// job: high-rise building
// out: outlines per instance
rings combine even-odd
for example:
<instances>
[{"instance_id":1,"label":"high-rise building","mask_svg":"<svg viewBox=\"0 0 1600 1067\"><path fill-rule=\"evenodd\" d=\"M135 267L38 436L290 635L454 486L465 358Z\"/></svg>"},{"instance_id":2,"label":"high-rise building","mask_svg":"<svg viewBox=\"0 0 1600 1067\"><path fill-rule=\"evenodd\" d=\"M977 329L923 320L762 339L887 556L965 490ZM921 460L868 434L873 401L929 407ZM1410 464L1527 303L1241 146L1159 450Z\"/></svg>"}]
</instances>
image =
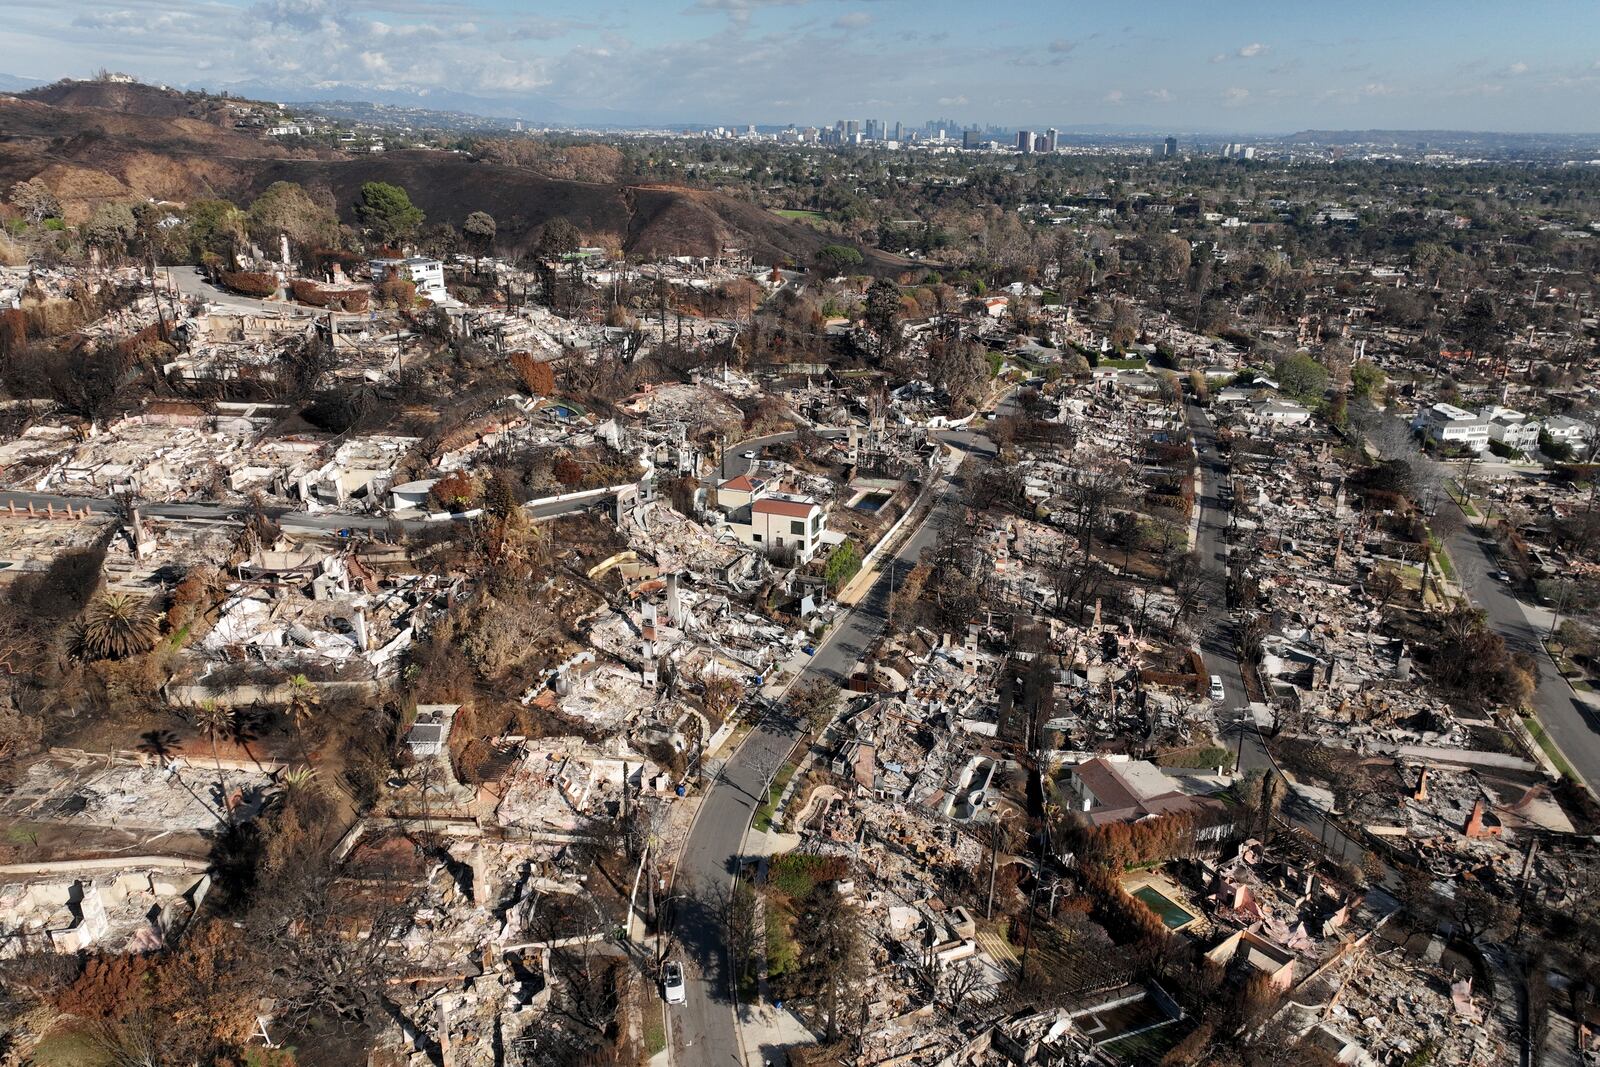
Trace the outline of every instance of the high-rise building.
<instances>
[{"instance_id":1,"label":"high-rise building","mask_svg":"<svg viewBox=\"0 0 1600 1067\"><path fill-rule=\"evenodd\" d=\"M1032 153L1033 149L1033 136L1030 130L1018 130L1016 136L1016 147L1021 151L1025 153Z\"/></svg>"},{"instance_id":2,"label":"high-rise building","mask_svg":"<svg viewBox=\"0 0 1600 1067\"><path fill-rule=\"evenodd\" d=\"M1052 154L1057 151L1059 134L1057 128L1050 128L1046 130L1045 139L1044 151Z\"/></svg>"},{"instance_id":3,"label":"high-rise building","mask_svg":"<svg viewBox=\"0 0 1600 1067\"><path fill-rule=\"evenodd\" d=\"M1173 136L1168 136L1165 140L1162 149L1162 156L1169 159L1177 157L1178 140Z\"/></svg>"},{"instance_id":4,"label":"high-rise building","mask_svg":"<svg viewBox=\"0 0 1600 1067\"><path fill-rule=\"evenodd\" d=\"M858 141L861 130L861 124L859 120L845 120L844 138L847 143L854 143Z\"/></svg>"},{"instance_id":5,"label":"high-rise building","mask_svg":"<svg viewBox=\"0 0 1600 1067\"><path fill-rule=\"evenodd\" d=\"M864 126L864 136L866 140L882 140L880 121L875 119L866 119Z\"/></svg>"},{"instance_id":6,"label":"high-rise building","mask_svg":"<svg viewBox=\"0 0 1600 1067\"><path fill-rule=\"evenodd\" d=\"M906 139L904 135L905 131L902 121L895 121L893 132L893 140L897 142L904 142Z\"/></svg>"},{"instance_id":7,"label":"high-rise building","mask_svg":"<svg viewBox=\"0 0 1600 1067\"><path fill-rule=\"evenodd\" d=\"M982 139L982 135L980 131L976 130L964 130L962 136L962 145L963 149L976 149L980 146Z\"/></svg>"}]
</instances>

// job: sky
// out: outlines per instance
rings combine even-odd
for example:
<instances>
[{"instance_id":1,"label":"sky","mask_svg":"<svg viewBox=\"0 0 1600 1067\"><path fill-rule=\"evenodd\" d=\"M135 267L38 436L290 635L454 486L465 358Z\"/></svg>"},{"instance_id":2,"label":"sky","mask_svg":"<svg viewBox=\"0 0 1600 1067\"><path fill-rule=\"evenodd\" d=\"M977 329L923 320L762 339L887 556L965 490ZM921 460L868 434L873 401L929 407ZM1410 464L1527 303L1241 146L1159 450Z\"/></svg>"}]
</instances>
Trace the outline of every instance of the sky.
<instances>
[{"instance_id":1,"label":"sky","mask_svg":"<svg viewBox=\"0 0 1600 1067\"><path fill-rule=\"evenodd\" d=\"M845 117L917 124L934 116L1000 126L1115 127L1272 133L1308 129L1458 129L1518 132L1600 132L1600 0L1343 0L1335 5L1298 0L1135 0L1089 5L1070 0L640 0L167 0L55 0L11 4L0 27L0 73L50 80L108 69L178 86L249 90L278 99L408 99L425 106L481 105L534 121L822 125Z\"/></svg>"}]
</instances>

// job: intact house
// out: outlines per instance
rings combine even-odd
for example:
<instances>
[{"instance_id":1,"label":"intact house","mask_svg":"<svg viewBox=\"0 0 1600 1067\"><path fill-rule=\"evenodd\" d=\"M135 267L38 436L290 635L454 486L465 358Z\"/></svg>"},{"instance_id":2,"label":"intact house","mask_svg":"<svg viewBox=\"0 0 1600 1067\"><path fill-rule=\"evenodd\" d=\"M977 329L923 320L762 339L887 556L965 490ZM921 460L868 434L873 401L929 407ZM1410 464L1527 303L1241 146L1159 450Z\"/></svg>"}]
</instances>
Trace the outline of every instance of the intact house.
<instances>
[{"instance_id":1,"label":"intact house","mask_svg":"<svg viewBox=\"0 0 1600 1067\"><path fill-rule=\"evenodd\" d=\"M449 299L444 280L444 266L440 260L419 256L412 256L403 259L393 258L373 259L368 264L374 286L380 285L391 276L411 281L415 285L417 294L435 303L443 302Z\"/></svg>"},{"instance_id":2,"label":"intact house","mask_svg":"<svg viewBox=\"0 0 1600 1067\"><path fill-rule=\"evenodd\" d=\"M724 481L717 486L717 507L730 511L742 508L752 503L764 493L768 484L767 480L745 474Z\"/></svg>"},{"instance_id":3,"label":"intact house","mask_svg":"<svg viewBox=\"0 0 1600 1067\"><path fill-rule=\"evenodd\" d=\"M1554 416L1544 421L1543 430L1552 442L1568 445L1576 449L1584 447L1593 435L1594 429L1589 423L1567 416Z\"/></svg>"},{"instance_id":4,"label":"intact house","mask_svg":"<svg viewBox=\"0 0 1600 1067\"><path fill-rule=\"evenodd\" d=\"M1537 449L1541 426L1539 421L1519 411L1495 405L1483 409L1479 414L1489 420L1488 432L1491 439L1514 451L1521 452L1531 452Z\"/></svg>"},{"instance_id":5,"label":"intact house","mask_svg":"<svg viewBox=\"0 0 1600 1067\"><path fill-rule=\"evenodd\" d=\"M422 759L438 756L446 751L454 718L461 705L418 705L416 719L405 737L405 742L413 758Z\"/></svg>"},{"instance_id":6,"label":"intact house","mask_svg":"<svg viewBox=\"0 0 1600 1067\"><path fill-rule=\"evenodd\" d=\"M784 494L773 494L759 497L742 506L734 508L728 515L729 526L743 543L756 547L773 556L792 556L798 564L811 560L823 542L825 511L819 503L809 498Z\"/></svg>"},{"instance_id":7,"label":"intact house","mask_svg":"<svg viewBox=\"0 0 1600 1067\"><path fill-rule=\"evenodd\" d=\"M1071 768L1065 783L1078 810L1090 824L1131 823L1158 816L1184 814L1200 816L1202 823L1226 821L1224 803L1206 793L1221 792L1231 780L1218 773L1160 768L1146 760L1112 760L1097 756ZM1210 826L1197 832L1197 837L1221 837L1227 827Z\"/></svg>"},{"instance_id":8,"label":"intact house","mask_svg":"<svg viewBox=\"0 0 1600 1067\"><path fill-rule=\"evenodd\" d=\"M1458 448L1480 453L1487 448L1490 437L1490 419L1447 403L1440 402L1422 410L1413 422L1412 429L1420 431L1426 440L1441 448Z\"/></svg>"},{"instance_id":9,"label":"intact house","mask_svg":"<svg viewBox=\"0 0 1600 1067\"><path fill-rule=\"evenodd\" d=\"M1311 412L1301 405L1290 400L1268 399L1251 406L1249 417L1253 422L1279 426L1304 425L1310 422Z\"/></svg>"}]
</instances>

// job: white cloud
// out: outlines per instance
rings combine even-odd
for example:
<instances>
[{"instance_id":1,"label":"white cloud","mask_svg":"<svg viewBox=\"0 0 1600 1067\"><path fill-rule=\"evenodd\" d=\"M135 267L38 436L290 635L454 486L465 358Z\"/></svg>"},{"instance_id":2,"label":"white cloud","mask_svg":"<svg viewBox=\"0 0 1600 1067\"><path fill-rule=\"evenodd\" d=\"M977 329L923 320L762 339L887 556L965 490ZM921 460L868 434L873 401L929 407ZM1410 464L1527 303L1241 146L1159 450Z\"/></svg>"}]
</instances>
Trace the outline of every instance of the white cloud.
<instances>
[{"instance_id":1,"label":"white cloud","mask_svg":"<svg viewBox=\"0 0 1600 1067\"><path fill-rule=\"evenodd\" d=\"M1232 52L1215 53L1210 59L1211 64L1218 64L1237 59L1251 59L1265 56L1270 50L1269 46L1260 42L1251 42L1240 47Z\"/></svg>"},{"instance_id":2,"label":"white cloud","mask_svg":"<svg viewBox=\"0 0 1600 1067\"><path fill-rule=\"evenodd\" d=\"M1222 95L1224 106L1238 106L1247 102L1251 96L1250 90L1242 87L1230 87L1223 91Z\"/></svg>"},{"instance_id":3,"label":"white cloud","mask_svg":"<svg viewBox=\"0 0 1600 1067\"><path fill-rule=\"evenodd\" d=\"M1510 64L1506 69L1506 73L1511 76L1517 76L1528 72L1530 66L1525 62L1521 61L1517 61Z\"/></svg>"},{"instance_id":4,"label":"white cloud","mask_svg":"<svg viewBox=\"0 0 1600 1067\"><path fill-rule=\"evenodd\" d=\"M1105 93L1101 100L1104 104L1115 106L1120 105L1124 102L1125 96L1124 92L1119 89L1113 89Z\"/></svg>"},{"instance_id":5,"label":"white cloud","mask_svg":"<svg viewBox=\"0 0 1600 1067\"><path fill-rule=\"evenodd\" d=\"M1144 98L1157 103L1168 103L1175 99L1174 94L1169 90L1165 88L1157 88L1153 89L1148 89L1143 92Z\"/></svg>"},{"instance_id":6,"label":"white cloud","mask_svg":"<svg viewBox=\"0 0 1600 1067\"><path fill-rule=\"evenodd\" d=\"M1051 41L1048 45L1048 51L1054 54L1063 55L1072 52L1077 46L1077 42L1064 38L1058 38Z\"/></svg>"},{"instance_id":7,"label":"white cloud","mask_svg":"<svg viewBox=\"0 0 1600 1067\"><path fill-rule=\"evenodd\" d=\"M863 11L853 11L841 15L833 21L832 26L837 29L858 29L869 25L872 21L872 15Z\"/></svg>"}]
</instances>

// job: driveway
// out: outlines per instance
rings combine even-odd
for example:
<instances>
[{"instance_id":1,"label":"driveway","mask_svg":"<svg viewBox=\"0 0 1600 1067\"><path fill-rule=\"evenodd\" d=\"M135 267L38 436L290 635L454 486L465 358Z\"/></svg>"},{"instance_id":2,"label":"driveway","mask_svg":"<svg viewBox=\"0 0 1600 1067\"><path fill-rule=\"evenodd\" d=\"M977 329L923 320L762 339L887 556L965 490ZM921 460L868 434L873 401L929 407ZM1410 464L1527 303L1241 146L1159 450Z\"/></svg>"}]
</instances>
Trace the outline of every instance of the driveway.
<instances>
[{"instance_id":1,"label":"driveway","mask_svg":"<svg viewBox=\"0 0 1600 1067\"><path fill-rule=\"evenodd\" d=\"M318 310L289 302L254 299L231 293L209 282L193 266L175 265L159 269L185 299L200 299L233 312L253 315L262 314L294 318L314 318L319 314Z\"/></svg>"}]
</instances>

